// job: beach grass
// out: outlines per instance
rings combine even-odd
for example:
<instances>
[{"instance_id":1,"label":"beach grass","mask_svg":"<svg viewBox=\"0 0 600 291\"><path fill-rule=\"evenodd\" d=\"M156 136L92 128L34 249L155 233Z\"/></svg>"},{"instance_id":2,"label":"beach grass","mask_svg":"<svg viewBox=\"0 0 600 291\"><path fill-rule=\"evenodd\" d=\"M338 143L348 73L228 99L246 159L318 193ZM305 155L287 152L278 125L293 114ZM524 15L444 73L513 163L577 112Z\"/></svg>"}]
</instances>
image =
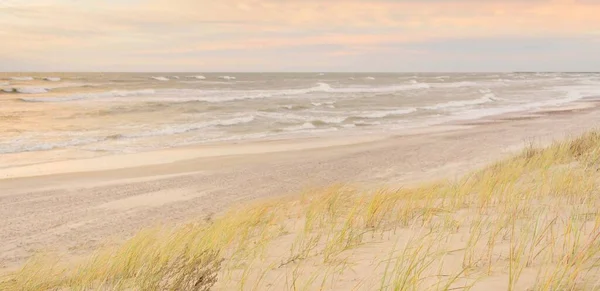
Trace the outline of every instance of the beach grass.
<instances>
[{"instance_id":1,"label":"beach grass","mask_svg":"<svg viewBox=\"0 0 600 291\"><path fill-rule=\"evenodd\" d=\"M529 145L521 153L454 180L441 180L409 188L367 190L347 185L338 185L325 189L307 191L302 195L258 202L231 210L209 221L201 221L185 225L144 230L119 246L101 248L87 258L74 261L37 255L18 271L1 279L0 290L420 290L600 290L600 132L593 131L579 137L554 143L544 148Z\"/></svg>"}]
</instances>

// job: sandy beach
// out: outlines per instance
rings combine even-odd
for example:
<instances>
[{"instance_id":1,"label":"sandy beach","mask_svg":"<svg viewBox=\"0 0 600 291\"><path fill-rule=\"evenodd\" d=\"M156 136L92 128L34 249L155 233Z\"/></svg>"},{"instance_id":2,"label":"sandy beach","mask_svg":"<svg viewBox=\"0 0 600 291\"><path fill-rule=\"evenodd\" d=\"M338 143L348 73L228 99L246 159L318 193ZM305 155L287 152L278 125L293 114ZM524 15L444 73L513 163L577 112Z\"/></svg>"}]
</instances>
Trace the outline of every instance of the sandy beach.
<instances>
[{"instance_id":1,"label":"sandy beach","mask_svg":"<svg viewBox=\"0 0 600 291\"><path fill-rule=\"evenodd\" d=\"M504 1L337 0L333 1L229 0L150 0L144 1L0 0L0 113L0 291L496 291L600 291L600 53L600 0Z\"/></svg>"},{"instance_id":2,"label":"sandy beach","mask_svg":"<svg viewBox=\"0 0 600 291\"><path fill-rule=\"evenodd\" d=\"M376 136L316 138L196 146L141 153L76 160L0 169L0 246L0 268L5 271L16 268L38 251L54 251L72 256L85 254L105 242L118 243L144 228L156 225L168 225L213 217L230 206L264 198L298 194L307 189L331 185L337 183L350 183L362 187L387 186L400 187L438 178L452 179L500 158L508 156L530 143L542 145L550 141L578 134L600 126L600 110L591 102L580 102L561 109L543 110L525 118L518 114L503 115L480 120L433 127L392 136Z\"/></svg>"}]
</instances>

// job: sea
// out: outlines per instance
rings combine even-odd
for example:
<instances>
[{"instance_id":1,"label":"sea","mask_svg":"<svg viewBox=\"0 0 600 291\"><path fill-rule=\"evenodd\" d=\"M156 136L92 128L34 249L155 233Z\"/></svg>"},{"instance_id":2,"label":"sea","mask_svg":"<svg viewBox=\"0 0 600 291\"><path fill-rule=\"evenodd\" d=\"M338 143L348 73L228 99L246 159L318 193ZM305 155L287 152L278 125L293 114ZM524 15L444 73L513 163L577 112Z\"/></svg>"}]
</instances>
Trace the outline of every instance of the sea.
<instances>
[{"instance_id":1,"label":"sea","mask_svg":"<svg viewBox=\"0 0 600 291\"><path fill-rule=\"evenodd\" d=\"M600 73L320 73L0 73L0 168L59 160L131 153L200 144L311 137L398 133L409 129L422 128L459 121L478 119L507 113L532 112L600 96Z\"/></svg>"}]
</instances>

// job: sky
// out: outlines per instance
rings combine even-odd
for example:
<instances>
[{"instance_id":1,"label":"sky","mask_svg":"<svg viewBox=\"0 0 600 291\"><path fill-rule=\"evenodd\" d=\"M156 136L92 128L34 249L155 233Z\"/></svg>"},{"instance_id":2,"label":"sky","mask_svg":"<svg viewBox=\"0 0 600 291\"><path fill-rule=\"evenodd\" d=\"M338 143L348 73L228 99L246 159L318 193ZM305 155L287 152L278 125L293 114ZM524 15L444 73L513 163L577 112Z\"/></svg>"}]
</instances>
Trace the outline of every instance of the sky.
<instances>
[{"instance_id":1,"label":"sky","mask_svg":"<svg viewBox=\"0 0 600 291\"><path fill-rule=\"evenodd\" d=\"M135 71L206 72L211 71L242 72L273 71L298 72L395 72L600 71L600 0L0 0L0 71Z\"/></svg>"}]
</instances>

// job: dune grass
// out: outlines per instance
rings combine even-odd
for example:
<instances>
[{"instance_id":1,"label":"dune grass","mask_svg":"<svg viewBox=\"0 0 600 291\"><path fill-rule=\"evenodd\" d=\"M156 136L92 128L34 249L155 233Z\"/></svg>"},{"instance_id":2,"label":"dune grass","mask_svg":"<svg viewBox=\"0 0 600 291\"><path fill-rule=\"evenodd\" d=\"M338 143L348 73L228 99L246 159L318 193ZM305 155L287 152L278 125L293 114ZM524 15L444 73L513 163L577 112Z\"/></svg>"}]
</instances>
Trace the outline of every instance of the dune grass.
<instances>
[{"instance_id":1,"label":"dune grass","mask_svg":"<svg viewBox=\"0 0 600 291\"><path fill-rule=\"evenodd\" d=\"M87 259L75 263L37 257L20 270L1 279L0 290L463 290L600 290L600 183L600 132L593 131L575 139L555 143L545 148L528 147L519 154L453 181L439 181L412 188L361 190L342 185L307 193L298 197L263 202L232 210L209 222L199 222L177 227L149 229L141 232L120 246L101 249Z\"/></svg>"}]
</instances>

